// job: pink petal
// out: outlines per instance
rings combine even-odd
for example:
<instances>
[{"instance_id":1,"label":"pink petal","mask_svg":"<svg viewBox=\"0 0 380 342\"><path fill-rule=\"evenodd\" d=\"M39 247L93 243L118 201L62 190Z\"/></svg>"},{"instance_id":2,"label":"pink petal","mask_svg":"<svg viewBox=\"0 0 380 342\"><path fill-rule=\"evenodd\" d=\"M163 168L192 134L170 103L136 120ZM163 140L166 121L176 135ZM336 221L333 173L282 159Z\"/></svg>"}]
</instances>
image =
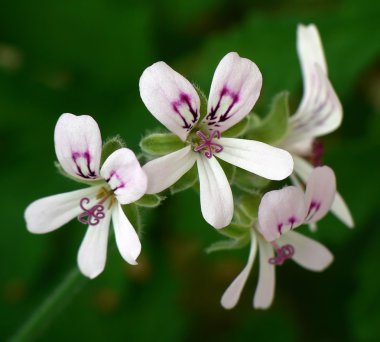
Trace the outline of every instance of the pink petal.
<instances>
[{"instance_id":1,"label":"pink petal","mask_svg":"<svg viewBox=\"0 0 380 342\"><path fill-rule=\"evenodd\" d=\"M220 62L215 71L210 91L208 105L208 114L203 121L209 126L210 130L216 129L222 132L233 126L241 120L250 112L257 100L260 94L262 83L262 76L256 64L245 58L241 58L236 52L230 52Z\"/></svg>"},{"instance_id":2,"label":"pink petal","mask_svg":"<svg viewBox=\"0 0 380 342\"><path fill-rule=\"evenodd\" d=\"M336 184L335 175L331 168L324 166L315 168L310 175L307 182L305 194L306 201L306 205L308 212L306 217L306 221L312 223L318 221L325 216L330 209L334 200L336 193Z\"/></svg>"},{"instance_id":3,"label":"pink petal","mask_svg":"<svg viewBox=\"0 0 380 342\"><path fill-rule=\"evenodd\" d=\"M142 197L145 193L147 188L147 177L140 165L133 151L127 148L122 148L112 153L105 161L101 169L101 176L106 180L121 204L127 204L135 201Z\"/></svg>"},{"instance_id":4,"label":"pink petal","mask_svg":"<svg viewBox=\"0 0 380 342\"><path fill-rule=\"evenodd\" d=\"M198 121L199 117L200 100L196 91L189 81L165 63L163 62L158 62L144 70L140 80L140 95L145 105L148 109L165 127L178 136L184 141L190 131Z\"/></svg>"},{"instance_id":5,"label":"pink petal","mask_svg":"<svg viewBox=\"0 0 380 342\"><path fill-rule=\"evenodd\" d=\"M65 113L60 116L56 125L54 135L55 149L58 160L65 171L70 175L76 178L88 180L89 181L99 179L99 169L102 147L102 143L100 131L96 122L92 117L87 115L77 116L69 113Z\"/></svg>"},{"instance_id":6,"label":"pink petal","mask_svg":"<svg viewBox=\"0 0 380 342\"><path fill-rule=\"evenodd\" d=\"M260 231L266 240L270 242L275 240L281 236L282 234L303 224L306 213L305 198L303 192L295 186L289 186L280 190L276 190L268 192L264 195L261 201L258 214L259 228Z\"/></svg>"}]
</instances>

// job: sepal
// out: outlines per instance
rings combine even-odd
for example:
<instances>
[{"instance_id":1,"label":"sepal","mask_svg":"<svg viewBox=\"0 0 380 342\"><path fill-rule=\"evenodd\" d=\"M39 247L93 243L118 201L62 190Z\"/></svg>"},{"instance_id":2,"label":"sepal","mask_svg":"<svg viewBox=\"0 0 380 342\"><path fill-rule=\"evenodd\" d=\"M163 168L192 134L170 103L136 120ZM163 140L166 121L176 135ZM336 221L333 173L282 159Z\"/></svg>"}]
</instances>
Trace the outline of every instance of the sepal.
<instances>
[{"instance_id":1,"label":"sepal","mask_svg":"<svg viewBox=\"0 0 380 342\"><path fill-rule=\"evenodd\" d=\"M134 203L130 203L132 204L123 205L121 206L125 215L126 215L132 226L133 226L139 237L141 237L142 231L142 222L139 207Z\"/></svg>"},{"instance_id":2,"label":"sepal","mask_svg":"<svg viewBox=\"0 0 380 342\"><path fill-rule=\"evenodd\" d=\"M221 240L211 244L210 246L205 249L206 253L209 254L218 251L230 250L239 249L243 248L248 245L250 241L249 239L249 235L248 235L238 239L235 239Z\"/></svg>"},{"instance_id":3,"label":"sepal","mask_svg":"<svg viewBox=\"0 0 380 342\"><path fill-rule=\"evenodd\" d=\"M198 174L196 165L194 165L191 169L180 178L175 184L170 187L170 193L173 195L177 193L188 189L192 187L197 183L198 179Z\"/></svg>"},{"instance_id":4,"label":"sepal","mask_svg":"<svg viewBox=\"0 0 380 342\"><path fill-rule=\"evenodd\" d=\"M153 156L163 156L173 152L179 150L185 146L179 137L174 134L170 133L153 133L144 137L140 142L140 147L144 153Z\"/></svg>"},{"instance_id":5,"label":"sepal","mask_svg":"<svg viewBox=\"0 0 380 342\"><path fill-rule=\"evenodd\" d=\"M250 126L250 116L246 116L245 118L238 123L227 130L228 131L223 132L223 137L227 137L234 138L242 137L248 130Z\"/></svg>"},{"instance_id":6,"label":"sepal","mask_svg":"<svg viewBox=\"0 0 380 342\"><path fill-rule=\"evenodd\" d=\"M200 117L198 121L200 123L207 114L207 98L203 91L202 91L198 85L194 84L193 85L199 97L200 101Z\"/></svg>"},{"instance_id":7,"label":"sepal","mask_svg":"<svg viewBox=\"0 0 380 342\"><path fill-rule=\"evenodd\" d=\"M163 202L166 198L167 197L156 194L146 194L134 203L137 204L135 205L142 207L150 208L154 208L158 207L161 204L162 200Z\"/></svg>"},{"instance_id":8,"label":"sepal","mask_svg":"<svg viewBox=\"0 0 380 342\"><path fill-rule=\"evenodd\" d=\"M105 161L112 153L121 148L126 147L126 145L122 139L119 135L117 135L113 137L108 139L107 140L103 145L102 147L101 164L102 165Z\"/></svg>"},{"instance_id":9,"label":"sepal","mask_svg":"<svg viewBox=\"0 0 380 342\"><path fill-rule=\"evenodd\" d=\"M268 143L275 143L281 141L285 136L288 130L289 108L288 100L289 94L288 92L281 92L274 97L269 114L265 118L255 125L251 124L250 130L247 136L250 139Z\"/></svg>"},{"instance_id":10,"label":"sepal","mask_svg":"<svg viewBox=\"0 0 380 342\"><path fill-rule=\"evenodd\" d=\"M241 190L247 193L254 194L256 194L258 189L262 189L269 185L270 181L270 180L251 173L239 168L236 168L235 175L233 182L234 186L235 185Z\"/></svg>"}]
</instances>

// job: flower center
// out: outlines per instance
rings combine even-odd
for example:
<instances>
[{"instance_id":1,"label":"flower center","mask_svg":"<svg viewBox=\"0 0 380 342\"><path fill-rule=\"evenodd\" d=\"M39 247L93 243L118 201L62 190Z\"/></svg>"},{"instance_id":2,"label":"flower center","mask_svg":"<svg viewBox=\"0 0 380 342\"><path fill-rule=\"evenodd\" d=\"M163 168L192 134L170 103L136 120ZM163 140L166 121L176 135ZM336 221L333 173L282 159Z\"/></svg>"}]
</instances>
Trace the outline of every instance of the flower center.
<instances>
[{"instance_id":1,"label":"flower center","mask_svg":"<svg viewBox=\"0 0 380 342\"><path fill-rule=\"evenodd\" d=\"M95 226L105 217L105 208L104 203L110 198L110 202L107 209L111 208L113 204L115 199L113 196L113 191L107 190L106 188L102 187L98 193L96 197L99 201L96 204L89 208L86 208L86 205L90 203L90 199L87 197L82 198L80 201L80 208L84 211L76 218L83 224Z\"/></svg>"},{"instance_id":2,"label":"flower center","mask_svg":"<svg viewBox=\"0 0 380 342\"><path fill-rule=\"evenodd\" d=\"M222 151L223 151L223 146L212 140L215 139L220 139L221 135L220 131L216 130L213 130L209 136L210 137L206 137L206 135L200 131L197 131L196 134L200 139L200 142L194 149L195 152L198 152L202 150L204 151L204 155L209 159L211 159L214 153L218 153Z\"/></svg>"},{"instance_id":3,"label":"flower center","mask_svg":"<svg viewBox=\"0 0 380 342\"><path fill-rule=\"evenodd\" d=\"M293 246L289 244L283 245L284 246L279 246L276 242L272 242L272 244L276 251L276 256L269 259L268 262L273 265L281 265L288 259L292 258L295 252L295 250Z\"/></svg>"}]
</instances>

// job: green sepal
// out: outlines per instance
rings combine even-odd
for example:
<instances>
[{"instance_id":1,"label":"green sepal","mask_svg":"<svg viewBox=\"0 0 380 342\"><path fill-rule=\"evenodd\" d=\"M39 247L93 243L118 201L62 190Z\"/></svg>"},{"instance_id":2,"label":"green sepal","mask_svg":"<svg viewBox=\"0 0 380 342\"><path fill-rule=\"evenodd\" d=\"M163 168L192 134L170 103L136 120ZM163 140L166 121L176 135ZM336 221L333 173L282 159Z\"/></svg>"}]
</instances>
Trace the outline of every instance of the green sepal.
<instances>
[{"instance_id":1,"label":"green sepal","mask_svg":"<svg viewBox=\"0 0 380 342\"><path fill-rule=\"evenodd\" d=\"M165 200L166 197L155 194L146 194L134 203L138 206L150 208L154 208L159 206L163 200Z\"/></svg>"},{"instance_id":2,"label":"green sepal","mask_svg":"<svg viewBox=\"0 0 380 342\"><path fill-rule=\"evenodd\" d=\"M66 172L62 167L58 161L54 162L54 166L55 166L59 174L62 176L78 183L89 185L93 186L101 183L105 181L103 179L95 180L87 180L83 178L79 178L74 177Z\"/></svg>"},{"instance_id":3,"label":"green sepal","mask_svg":"<svg viewBox=\"0 0 380 342\"><path fill-rule=\"evenodd\" d=\"M280 141L284 138L287 133L288 128L289 110L289 106L288 102L289 92L281 92L274 97L269 113L264 119L259 122L251 123L249 132L247 135L248 139L256 140L268 143L276 143Z\"/></svg>"},{"instance_id":4,"label":"green sepal","mask_svg":"<svg viewBox=\"0 0 380 342\"><path fill-rule=\"evenodd\" d=\"M200 116L198 120L198 123L200 123L207 114L207 98L203 91L202 91L198 85L194 84L193 85L194 87L197 92L198 95L200 100Z\"/></svg>"},{"instance_id":5,"label":"green sepal","mask_svg":"<svg viewBox=\"0 0 380 342\"><path fill-rule=\"evenodd\" d=\"M213 252L220 251L229 250L240 249L244 247L249 244L250 240L249 235L247 235L237 239L231 239L218 241L210 245L205 251L209 254Z\"/></svg>"},{"instance_id":6,"label":"green sepal","mask_svg":"<svg viewBox=\"0 0 380 342\"><path fill-rule=\"evenodd\" d=\"M102 165L107 158L114 152L117 150L126 146L124 142L121 137L118 134L117 136L110 138L104 143L102 147L101 164Z\"/></svg>"},{"instance_id":7,"label":"green sepal","mask_svg":"<svg viewBox=\"0 0 380 342\"><path fill-rule=\"evenodd\" d=\"M142 223L140 213L138 206L134 203L130 203L132 204L122 205L122 208L124 213L127 217L129 221L134 228L138 235L141 237L142 229Z\"/></svg>"},{"instance_id":8,"label":"green sepal","mask_svg":"<svg viewBox=\"0 0 380 342\"><path fill-rule=\"evenodd\" d=\"M218 161L222 167L225 174L230 184L232 184L235 178L236 166L235 166L220 159L218 159Z\"/></svg>"},{"instance_id":9,"label":"green sepal","mask_svg":"<svg viewBox=\"0 0 380 342\"><path fill-rule=\"evenodd\" d=\"M235 176L233 180L233 184L235 185L241 190L248 193L253 193L253 194L257 192L257 189L262 189L268 186L270 182L271 181L267 179L246 171L242 169L236 167Z\"/></svg>"},{"instance_id":10,"label":"green sepal","mask_svg":"<svg viewBox=\"0 0 380 342\"><path fill-rule=\"evenodd\" d=\"M186 190L190 188L196 184L198 180L197 166L195 164L191 169L180 178L175 184L170 187L170 193L173 195L179 192Z\"/></svg>"},{"instance_id":11,"label":"green sepal","mask_svg":"<svg viewBox=\"0 0 380 342\"><path fill-rule=\"evenodd\" d=\"M245 118L235 125L230 128L224 132L222 133L223 137L228 137L235 138L243 136L248 130L249 126L250 128L250 122L249 124L250 118L250 116L246 116Z\"/></svg>"},{"instance_id":12,"label":"green sepal","mask_svg":"<svg viewBox=\"0 0 380 342\"><path fill-rule=\"evenodd\" d=\"M218 232L225 236L230 237L228 238L238 239L248 234L249 236L249 229L246 228L248 227L243 226L233 223L231 223L231 224L224 228L218 230Z\"/></svg>"},{"instance_id":13,"label":"green sepal","mask_svg":"<svg viewBox=\"0 0 380 342\"><path fill-rule=\"evenodd\" d=\"M170 133L153 133L144 137L140 142L140 147L143 152L149 155L156 156L162 156L171 153L180 149L184 147L185 143L178 137L174 134Z\"/></svg>"}]
</instances>

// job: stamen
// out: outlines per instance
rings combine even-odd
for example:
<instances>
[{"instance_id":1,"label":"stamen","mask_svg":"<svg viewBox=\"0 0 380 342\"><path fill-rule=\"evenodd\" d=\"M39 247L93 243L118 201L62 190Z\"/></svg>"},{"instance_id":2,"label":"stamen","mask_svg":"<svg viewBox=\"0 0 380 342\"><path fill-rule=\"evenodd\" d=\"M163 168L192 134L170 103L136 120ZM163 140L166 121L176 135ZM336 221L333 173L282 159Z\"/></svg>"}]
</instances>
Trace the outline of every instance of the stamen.
<instances>
[{"instance_id":1,"label":"stamen","mask_svg":"<svg viewBox=\"0 0 380 342\"><path fill-rule=\"evenodd\" d=\"M295 252L295 250L293 246L289 244L287 244L283 246L279 246L276 242L272 242L272 244L276 251L276 256L269 259L268 262L273 265L281 265L288 259L292 258Z\"/></svg>"},{"instance_id":2,"label":"stamen","mask_svg":"<svg viewBox=\"0 0 380 342\"><path fill-rule=\"evenodd\" d=\"M105 208L103 204L111 195L113 193L111 192L106 191L104 196L101 201L100 201L90 208L86 208L85 205L89 203L90 203L90 199L87 197L82 198L80 201L80 208L84 211L77 217L80 223L93 226L96 226L105 216L105 211L104 213ZM102 187L101 193L104 193L105 188L104 190Z\"/></svg>"},{"instance_id":3,"label":"stamen","mask_svg":"<svg viewBox=\"0 0 380 342\"><path fill-rule=\"evenodd\" d=\"M206 149L204 153L205 156L209 159L211 159L214 153L218 153L223 151L223 146L217 143L213 142L214 138L220 139L221 135L220 131L216 130L213 130L208 138L200 131L196 132L197 136L201 139L201 144L194 148L194 151L197 152L201 151L202 149Z\"/></svg>"},{"instance_id":4,"label":"stamen","mask_svg":"<svg viewBox=\"0 0 380 342\"><path fill-rule=\"evenodd\" d=\"M312 146L312 153L310 157L311 164L315 167L324 165L323 164L324 148L324 144L320 141L318 140L314 140Z\"/></svg>"}]
</instances>

